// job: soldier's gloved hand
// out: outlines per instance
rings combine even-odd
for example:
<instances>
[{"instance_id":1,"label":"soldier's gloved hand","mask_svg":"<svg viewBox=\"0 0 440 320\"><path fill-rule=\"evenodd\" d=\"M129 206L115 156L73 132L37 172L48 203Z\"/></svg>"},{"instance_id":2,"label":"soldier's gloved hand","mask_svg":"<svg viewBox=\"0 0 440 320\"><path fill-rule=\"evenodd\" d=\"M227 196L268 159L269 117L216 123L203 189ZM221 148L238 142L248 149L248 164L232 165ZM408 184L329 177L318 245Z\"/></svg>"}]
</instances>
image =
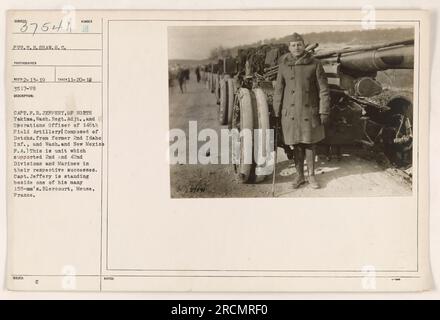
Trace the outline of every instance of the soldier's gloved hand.
<instances>
[{"instance_id":1,"label":"soldier's gloved hand","mask_svg":"<svg viewBox=\"0 0 440 320\"><path fill-rule=\"evenodd\" d=\"M329 115L327 114L320 114L320 118L322 126L323 125L327 125L329 122Z\"/></svg>"}]
</instances>

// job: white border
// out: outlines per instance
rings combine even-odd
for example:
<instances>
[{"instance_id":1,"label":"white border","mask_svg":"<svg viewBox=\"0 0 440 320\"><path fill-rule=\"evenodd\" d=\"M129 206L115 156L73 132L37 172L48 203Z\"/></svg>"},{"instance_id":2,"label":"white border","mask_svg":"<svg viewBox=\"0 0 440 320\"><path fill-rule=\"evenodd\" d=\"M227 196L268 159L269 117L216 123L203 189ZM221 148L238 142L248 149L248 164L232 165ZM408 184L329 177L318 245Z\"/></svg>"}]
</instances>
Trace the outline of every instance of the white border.
<instances>
[{"instance_id":1,"label":"white border","mask_svg":"<svg viewBox=\"0 0 440 320\"><path fill-rule=\"evenodd\" d=\"M292 293L280 294L258 293L252 294L246 293L216 294L194 293L138 293L134 294L118 293L28 293L8 292L5 288L6 226L5 159L5 132L3 124L0 131L0 188L0 202L1 206L0 223L0 299L54 298L87 299L91 298L170 299L232 299L236 298L283 299L333 299L337 298L372 299L420 299L440 299L440 292L438 288L429 292L419 293L367 293L350 294L342 293ZM353 5L353 1L339 0L333 1L331 6L327 1L309 0L306 6L291 6L292 2L288 0L274 0L270 2L262 0L249 1L244 0L240 1L238 6L236 1L228 0L216 0L205 2L196 0L162 1L157 0L145 1L139 0L127 7L127 1L117 0L107 3L99 0L92 2L83 0L66 2L53 0L42 0L38 2L38 6L29 6L29 2L22 1L3 0L0 5L3 12L1 18L2 30L5 30L5 9L60 9L65 5L70 5L80 9L287 9L361 9ZM436 142L440 132L440 126L434 124L440 123L440 112L434 107L440 105L440 96L436 90L431 90L431 107L430 117L431 121L430 158L430 173L431 179L430 188L430 213L431 263L434 281L438 283L440 276L440 216L434 213L440 212L440 185L439 180L440 168L435 167L437 157L440 153L440 146ZM431 88L437 88L440 83L440 74L438 66L438 60L433 60L440 38L435 18L440 7L440 2L429 0L409 0L405 2L395 0L387 1L386 6L379 0L362 1L366 5L376 6L377 9L425 9L432 10L431 77ZM4 95L4 75L1 79L0 99L2 108L0 112L0 123L5 124ZM1 38L0 65L4 71L5 35L3 31Z\"/></svg>"}]
</instances>

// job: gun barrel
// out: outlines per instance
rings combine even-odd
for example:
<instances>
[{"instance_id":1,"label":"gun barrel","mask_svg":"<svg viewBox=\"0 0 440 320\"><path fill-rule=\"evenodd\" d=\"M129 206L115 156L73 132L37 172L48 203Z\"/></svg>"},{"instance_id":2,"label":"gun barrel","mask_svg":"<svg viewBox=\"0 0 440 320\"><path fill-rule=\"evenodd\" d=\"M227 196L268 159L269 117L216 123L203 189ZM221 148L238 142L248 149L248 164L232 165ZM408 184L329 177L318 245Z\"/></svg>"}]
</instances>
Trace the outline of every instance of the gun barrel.
<instances>
[{"instance_id":1,"label":"gun barrel","mask_svg":"<svg viewBox=\"0 0 440 320\"><path fill-rule=\"evenodd\" d=\"M349 53L339 57L339 61L342 67L346 70L364 72L372 72L390 69L412 69L414 62L414 45L407 45L403 46L390 47L369 51Z\"/></svg>"},{"instance_id":2,"label":"gun barrel","mask_svg":"<svg viewBox=\"0 0 440 320\"><path fill-rule=\"evenodd\" d=\"M356 52L358 53L364 51L368 51L398 46L407 45L414 45L414 39L407 39L409 40L398 41L373 45L354 48L348 48L344 49L325 52L322 52L315 55L316 58L320 59L324 59L333 57L344 54Z\"/></svg>"}]
</instances>

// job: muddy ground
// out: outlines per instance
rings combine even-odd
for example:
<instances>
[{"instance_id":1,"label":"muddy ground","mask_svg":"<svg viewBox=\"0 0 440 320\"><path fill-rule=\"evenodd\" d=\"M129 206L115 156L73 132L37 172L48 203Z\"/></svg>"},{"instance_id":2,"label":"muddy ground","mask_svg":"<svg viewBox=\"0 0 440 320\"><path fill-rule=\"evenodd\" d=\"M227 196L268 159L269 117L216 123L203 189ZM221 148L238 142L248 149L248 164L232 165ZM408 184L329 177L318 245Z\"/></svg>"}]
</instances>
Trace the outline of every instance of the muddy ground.
<instances>
[{"instance_id":1,"label":"muddy ground","mask_svg":"<svg viewBox=\"0 0 440 320\"><path fill-rule=\"evenodd\" d=\"M341 162L334 159L328 162L323 154L318 156L318 168L316 173L321 189L310 189L307 184L298 189L292 189L291 182L296 172L292 162L288 160L282 149L278 149L278 155L275 197L334 197L403 196L411 194L411 182L408 176L393 168L380 155L372 154L367 151L352 147L342 149L343 156ZM270 197L272 193L272 176L267 177L266 181L256 184L241 184L235 175L233 165L209 164L205 165L197 164L178 164L170 166L170 183L172 197L179 198L192 198L203 197L207 198L224 197ZM191 78L186 85L186 92L182 94L176 84L170 88L169 96L170 110L170 128L178 128L184 130L188 134L188 122L197 120L197 129L211 128L219 132L221 128L217 119L218 106L214 95L208 91L204 82L197 83L193 74Z\"/></svg>"}]
</instances>

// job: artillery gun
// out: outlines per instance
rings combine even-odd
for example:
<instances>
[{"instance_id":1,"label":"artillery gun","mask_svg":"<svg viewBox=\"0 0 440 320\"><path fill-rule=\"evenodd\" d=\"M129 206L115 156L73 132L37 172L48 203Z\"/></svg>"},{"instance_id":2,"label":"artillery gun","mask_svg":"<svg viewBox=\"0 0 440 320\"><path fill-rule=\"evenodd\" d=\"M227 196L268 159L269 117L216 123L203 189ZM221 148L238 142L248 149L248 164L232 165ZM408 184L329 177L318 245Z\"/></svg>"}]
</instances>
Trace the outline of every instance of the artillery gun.
<instances>
[{"instance_id":1,"label":"artillery gun","mask_svg":"<svg viewBox=\"0 0 440 320\"><path fill-rule=\"evenodd\" d=\"M233 85L234 83L232 79L237 72L237 66L236 59L230 56L220 57L214 61L207 67L207 86L210 92L215 94L216 102L219 106L218 118L221 125L225 125L231 122L232 109L229 105L233 106L233 101L235 89Z\"/></svg>"},{"instance_id":2,"label":"artillery gun","mask_svg":"<svg viewBox=\"0 0 440 320\"><path fill-rule=\"evenodd\" d=\"M318 44L309 45L306 49L307 53L320 60L328 78L331 100L330 123L326 128L326 137L320 144L327 146L359 145L383 151L390 161L397 166L409 166L412 162L412 115L413 111L412 98L400 93L378 102L378 98L383 91L383 86L376 78L379 71L394 69L414 69L414 39L383 44L315 53ZM274 91L274 85L278 70L277 58L289 51L286 45L267 45L256 48L251 48L241 51L235 59L236 71L235 75L228 74L226 82L232 85L220 86L219 95L228 97L228 103L221 105L219 114L228 114L227 121L220 117L220 123L239 130L248 129L264 129L274 128L272 100ZM262 164L240 162L235 169L243 183L262 181L265 176L272 174L269 156L268 161ZM252 145L240 143L240 156L252 151L245 148L262 149L261 141L265 139L254 139ZM277 147L283 148L289 158L293 158L291 150L283 143L282 139L278 139Z\"/></svg>"}]
</instances>

